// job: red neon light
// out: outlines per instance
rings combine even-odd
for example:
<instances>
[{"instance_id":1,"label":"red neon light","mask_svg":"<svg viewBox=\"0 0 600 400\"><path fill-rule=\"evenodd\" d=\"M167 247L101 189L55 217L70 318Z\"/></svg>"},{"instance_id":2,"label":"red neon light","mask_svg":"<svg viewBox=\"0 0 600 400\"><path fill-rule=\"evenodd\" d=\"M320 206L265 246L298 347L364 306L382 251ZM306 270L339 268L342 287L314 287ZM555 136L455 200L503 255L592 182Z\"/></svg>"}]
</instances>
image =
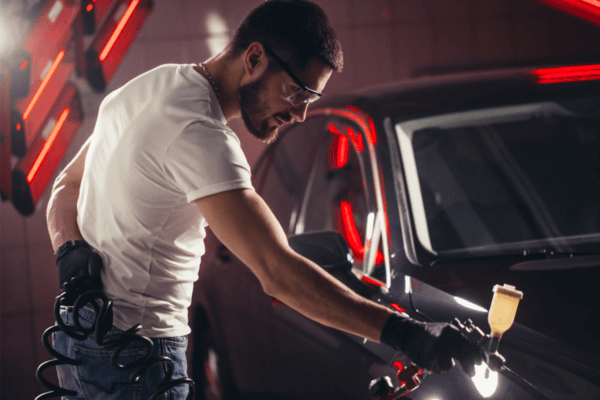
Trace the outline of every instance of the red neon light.
<instances>
[{"instance_id":1,"label":"red neon light","mask_svg":"<svg viewBox=\"0 0 600 400\"><path fill-rule=\"evenodd\" d=\"M41 94L45 88L65 54L65 50L62 50L58 55L54 61L35 94L28 106L23 114L23 120L27 119L33 107L38 100Z\"/></svg>"},{"instance_id":2,"label":"red neon light","mask_svg":"<svg viewBox=\"0 0 600 400\"><path fill-rule=\"evenodd\" d=\"M20 69L23 70L27 67L28 63L27 61L23 61L22 65L21 65Z\"/></svg>"},{"instance_id":3,"label":"red neon light","mask_svg":"<svg viewBox=\"0 0 600 400\"><path fill-rule=\"evenodd\" d=\"M357 123L367 135L367 142L372 143L370 131L367 125L364 120L354 113L348 111L337 109L328 108L324 108L320 109L312 110L307 114L311 116L323 114L328 115L337 115L342 116L346 118L351 119Z\"/></svg>"},{"instance_id":4,"label":"red neon light","mask_svg":"<svg viewBox=\"0 0 600 400\"><path fill-rule=\"evenodd\" d=\"M64 109L45 143L32 168L27 176L27 182L31 183L39 168L53 144L56 138L67 118L69 114L70 110L68 107Z\"/></svg>"},{"instance_id":5,"label":"red neon light","mask_svg":"<svg viewBox=\"0 0 600 400\"><path fill-rule=\"evenodd\" d=\"M93 4L89 4L86 8L86 11L89 12L93 9Z\"/></svg>"},{"instance_id":6,"label":"red neon light","mask_svg":"<svg viewBox=\"0 0 600 400\"><path fill-rule=\"evenodd\" d=\"M361 276L361 280L362 280L373 285L374 285L385 288L385 285L382 283L373 279L369 278L365 276Z\"/></svg>"},{"instance_id":7,"label":"red neon light","mask_svg":"<svg viewBox=\"0 0 600 400\"><path fill-rule=\"evenodd\" d=\"M400 371L404 369L404 368L403 364L399 361L397 361L393 363L393 366L399 370Z\"/></svg>"},{"instance_id":8,"label":"red neon light","mask_svg":"<svg viewBox=\"0 0 600 400\"><path fill-rule=\"evenodd\" d=\"M538 84L547 84L569 82L595 80L600 79L600 64L592 65L573 66L552 68L538 69L531 71L536 78Z\"/></svg>"},{"instance_id":9,"label":"red neon light","mask_svg":"<svg viewBox=\"0 0 600 400\"><path fill-rule=\"evenodd\" d=\"M356 256L359 260L363 260L365 255L365 247L362 246L359 234L355 224L351 208L350 203L346 201L342 201L341 206L342 218L347 241ZM380 264L384 262L384 256L378 249L375 258L375 264Z\"/></svg>"},{"instance_id":10,"label":"red neon light","mask_svg":"<svg viewBox=\"0 0 600 400\"><path fill-rule=\"evenodd\" d=\"M19 131L20 131L22 126L21 125L19 122L16 126L16 130Z\"/></svg>"},{"instance_id":11,"label":"red neon light","mask_svg":"<svg viewBox=\"0 0 600 400\"><path fill-rule=\"evenodd\" d=\"M405 309L404 309L397 304L393 303L390 303L390 306L396 310L400 312L405 312Z\"/></svg>"},{"instance_id":12,"label":"red neon light","mask_svg":"<svg viewBox=\"0 0 600 400\"><path fill-rule=\"evenodd\" d=\"M354 252L356 256L360 259L364 259L364 248L361 243L357 228L356 227L354 221L350 204L346 201L342 201L341 204L342 217L346 234L346 236L350 246Z\"/></svg>"},{"instance_id":13,"label":"red neon light","mask_svg":"<svg viewBox=\"0 0 600 400\"><path fill-rule=\"evenodd\" d=\"M140 0L133 0L130 4L110 38L100 55L98 59L102 62L104 61L127 23L138 4Z\"/></svg>"},{"instance_id":14,"label":"red neon light","mask_svg":"<svg viewBox=\"0 0 600 400\"><path fill-rule=\"evenodd\" d=\"M374 145L378 144L377 143L377 137L375 128L374 123L371 117L367 115L367 117L370 129L371 129L371 135L373 142Z\"/></svg>"},{"instance_id":15,"label":"red neon light","mask_svg":"<svg viewBox=\"0 0 600 400\"><path fill-rule=\"evenodd\" d=\"M347 164L348 158L348 143L349 141L347 137L343 135L340 135L337 141L337 153L336 164L337 168L341 168Z\"/></svg>"},{"instance_id":16,"label":"red neon light","mask_svg":"<svg viewBox=\"0 0 600 400\"><path fill-rule=\"evenodd\" d=\"M330 124L328 127L330 133L336 134L339 135L342 133L338 130L337 129L334 124Z\"/></svg>"}]
</instances>

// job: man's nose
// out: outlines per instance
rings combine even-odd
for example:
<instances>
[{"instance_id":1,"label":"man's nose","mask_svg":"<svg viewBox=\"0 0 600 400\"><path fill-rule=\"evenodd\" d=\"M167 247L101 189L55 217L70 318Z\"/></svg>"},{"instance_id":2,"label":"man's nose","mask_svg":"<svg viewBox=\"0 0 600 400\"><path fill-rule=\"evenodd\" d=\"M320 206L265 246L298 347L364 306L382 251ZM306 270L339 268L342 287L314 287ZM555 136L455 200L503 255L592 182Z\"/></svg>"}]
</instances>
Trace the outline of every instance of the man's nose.
<instances>
[{"instance_id":1,"label":"man's nose","mask_svg":"<svg viewBox=\"0 0 600 400\"><path fill-rule=\"evenodd\" d=\"M308 107L308 103L304 103L302 104L291 108L290 113L295 121L298 122L302 122L305 120L307 112Z\"/></svg>"}]
</instances>

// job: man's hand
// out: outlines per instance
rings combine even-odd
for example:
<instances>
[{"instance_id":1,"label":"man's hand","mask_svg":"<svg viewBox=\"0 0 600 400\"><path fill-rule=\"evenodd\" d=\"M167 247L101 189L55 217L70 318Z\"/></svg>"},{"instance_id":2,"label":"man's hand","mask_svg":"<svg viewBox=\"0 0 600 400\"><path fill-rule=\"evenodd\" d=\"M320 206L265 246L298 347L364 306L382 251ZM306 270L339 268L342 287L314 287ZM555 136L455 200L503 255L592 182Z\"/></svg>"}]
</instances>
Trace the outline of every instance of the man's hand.
<instances>
[{"instance_id":1,"label":"man's hand","mask_svg":"<svg viewBox=\"0 0 600 400\"><path fill-rule=\"evenodd\" d=\"M458 328L448 323L422 323L395 312L388 320L382 332L381 342L386 344L406 354L417 366L435 373L449 371L454 365L453 359L459 362L467 374L471 377L475 375L474 365L480 365L482 361L482 354L480 349L461 334Z\"/></svg>"},{"instance_id":2,"label":"man's hand","mask_svg":"<svg viewBox=\"0 0 600 400\"><path fill-rule=\"evenodd\" d=\"M82 241L76 241L63 252L59 253L56 261L58 269L59 283L61 291L67 293L62 303L64 305L73 305L76 300L80 295L89 290L102 290L102 284L100 275L102 266L102 259L88 244Z\"/></svg>"}]
</instances>

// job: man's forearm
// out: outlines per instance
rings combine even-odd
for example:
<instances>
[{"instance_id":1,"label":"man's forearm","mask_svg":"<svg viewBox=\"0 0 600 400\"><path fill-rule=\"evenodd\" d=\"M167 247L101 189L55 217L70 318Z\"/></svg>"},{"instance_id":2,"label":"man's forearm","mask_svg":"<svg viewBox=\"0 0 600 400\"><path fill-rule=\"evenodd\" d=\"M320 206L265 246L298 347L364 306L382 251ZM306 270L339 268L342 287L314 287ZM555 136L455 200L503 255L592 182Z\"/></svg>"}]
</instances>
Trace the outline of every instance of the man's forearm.
<instances>
[{"instance_id":1,"label":"man's forearm","mask_svg":"<svg viewBox=\"0 0 600 400\"><path fill-rule=\"evenodd\" d=\"M77 224L77 204L79 193L79 184L65 180L63 175L59 177L54 185L47 209L47 224L53 248L55 252L61 244L69 240L84 240Z\"/></svg>"},{"instance_id":2,"label":"man's forearm","mask_svg":"<svg viewBox=\"0 0 600 400\"><path fill-rule=\"evenodd\" d=\"M286 268L286 273L281 275L271 288L273 289L270 294L297 311L309 318L328 326L364 337L372 341L379 342L382 329L393 311L387 308L360 296L321 269L318 265L303 257L295 254L288 259L291 268Z\"/></svg>"}]
</instances>

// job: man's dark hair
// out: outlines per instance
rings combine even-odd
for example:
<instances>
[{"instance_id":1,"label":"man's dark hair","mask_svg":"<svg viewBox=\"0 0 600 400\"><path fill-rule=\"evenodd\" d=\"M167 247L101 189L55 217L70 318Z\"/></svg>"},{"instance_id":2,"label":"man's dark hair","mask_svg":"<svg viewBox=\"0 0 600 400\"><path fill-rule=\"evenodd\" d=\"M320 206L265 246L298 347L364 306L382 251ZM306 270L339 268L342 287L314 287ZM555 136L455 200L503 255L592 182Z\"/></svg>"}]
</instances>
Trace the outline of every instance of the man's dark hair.
<instances>
[{"instance_id":1,"label":"man's dark hair","mask_svg":"<svg viewBox=\"0 0 600 400\"><path fill-rule=\"evenodd\" d=\"M340 43L323 10L317 4L304 0L269 0L254 9L245 17L236 30L230 46L230 53L236 58L254 42L259 42L267 46L288 64L295 71L304 71L311 60L315 58L330 66L336 71L341 72L343 65L343 55ZM275 62L269 62L269 69L280 69Z\"/></svg>"}]
</instances>

